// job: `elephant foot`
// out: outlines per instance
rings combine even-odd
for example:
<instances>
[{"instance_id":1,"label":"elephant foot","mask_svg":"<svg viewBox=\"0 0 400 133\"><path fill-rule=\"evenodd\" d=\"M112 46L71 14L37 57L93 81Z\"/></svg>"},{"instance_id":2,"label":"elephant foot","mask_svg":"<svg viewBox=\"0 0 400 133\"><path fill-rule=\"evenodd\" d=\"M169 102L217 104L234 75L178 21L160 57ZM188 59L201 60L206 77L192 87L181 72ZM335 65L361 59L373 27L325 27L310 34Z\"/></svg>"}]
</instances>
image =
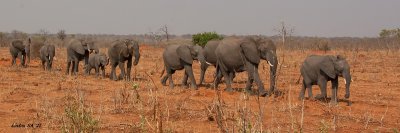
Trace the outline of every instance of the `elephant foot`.
<instances>
[{"instance_id":1,"label":"elephant foot","mask_svg":"<svg viewBox=\"0 0 400 133\"><path fill-rule=\"evenodd\" d=\"M316 95L315 99L320 100L326 99L327 97L320 94L319 94L317 95Z\"/></svg>"},{"instance_id":2,"label":"elephant foot","mask_svg":"<svg viewBox=\"0 0 400 133\"><path fill-rule=\"evenodd\" d=\"M231 88L227 88L223 91L229 92L233 92L234 90Z\"/></svg>"},{"instance_id":3,"label":"elephant foot","mask_svg":"<svg viewBox=\"0 0 400 133\"><path fill-rule=\"evenodd\" d=\"M264 97L270 94L268 92L264 90L260 90L258 94L260 95L258 96Z\"/></svg>"},{"instance_id":4,"label":"elephant foot","mask_svg":"<svg viewBox=\"0 0 400 133\"><path fill-rule=\"evenodd\" d=\"M332 101L331 99L330 105L334 105L333 106L337 105L337 101Z\"/></svg>"}]
</instances>

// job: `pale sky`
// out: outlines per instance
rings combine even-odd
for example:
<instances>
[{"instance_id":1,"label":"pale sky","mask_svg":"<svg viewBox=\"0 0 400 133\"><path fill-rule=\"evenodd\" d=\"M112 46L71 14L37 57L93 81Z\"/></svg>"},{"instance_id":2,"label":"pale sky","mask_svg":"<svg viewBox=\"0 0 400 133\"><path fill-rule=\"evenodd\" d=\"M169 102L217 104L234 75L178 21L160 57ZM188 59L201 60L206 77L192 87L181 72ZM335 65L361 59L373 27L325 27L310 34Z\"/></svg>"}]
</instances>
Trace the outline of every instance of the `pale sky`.
<instances>
[{"instance_id":1,"label":"pale sky","mask_svg":"<svg viewBox=\"0 0 400 133\"><path fill-rule=\"evenodd\" d=\"M85 33L126 34L142 34L157 30L163 25L168 25L171 34L189 34L207 31L215 31L219 33L231 35L231 34L244 35L253 34L274 35L278 34L274 29L283 21L295 29L294 35L303 36L340 37L346 36L353 37L371 37L378 36L379 31L384 28L400 28L400 0L0 0L0 31L5 32L9 32L15 29L30 33L36 33L42 28L54 33L61 29L65 29L67 33Z\"/></svg>"}]
</instances>

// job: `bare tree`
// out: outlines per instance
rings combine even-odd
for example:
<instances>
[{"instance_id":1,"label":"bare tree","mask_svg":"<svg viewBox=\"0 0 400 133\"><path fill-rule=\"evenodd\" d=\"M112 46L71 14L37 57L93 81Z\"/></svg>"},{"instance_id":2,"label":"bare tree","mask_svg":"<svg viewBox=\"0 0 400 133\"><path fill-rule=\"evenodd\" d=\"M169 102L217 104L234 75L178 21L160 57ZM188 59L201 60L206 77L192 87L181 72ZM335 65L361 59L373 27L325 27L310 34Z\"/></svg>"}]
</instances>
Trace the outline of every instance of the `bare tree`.
<instances>
[{"instance_id":1,"label":"bare tree","mask_svg":"<svg viewBox=\"0 0 400 133\"><path fill-rule=\"evenodd\" d=\"M160 29L160 31L164 33L166 37L167 41L169 41L169 34L167 25L163 25Z\"/></svg>"},{"instance_id":2,"label":"bare tree","mask_svg":"<svg viewBox=\"0 0 400 133\"><path fill-rule=\"evenodd\" d=\"M57 34L57 38L61 40L62 41L64 41L66 37L66 35L65 30L61 29L63 30L59 30L59 32Z\"/></svg>"},{"instance_id":3,"label":"bare tree","mask_svg":"<svg viewBox=\"0 0 400 133\"><path fill-rule=\"evenodd\" d=\"M44 43L46 41L49 34L49 33L50 32L45 29L40 29L38 33L39 36L42 40Z\"/></svg>"}]
</instances>

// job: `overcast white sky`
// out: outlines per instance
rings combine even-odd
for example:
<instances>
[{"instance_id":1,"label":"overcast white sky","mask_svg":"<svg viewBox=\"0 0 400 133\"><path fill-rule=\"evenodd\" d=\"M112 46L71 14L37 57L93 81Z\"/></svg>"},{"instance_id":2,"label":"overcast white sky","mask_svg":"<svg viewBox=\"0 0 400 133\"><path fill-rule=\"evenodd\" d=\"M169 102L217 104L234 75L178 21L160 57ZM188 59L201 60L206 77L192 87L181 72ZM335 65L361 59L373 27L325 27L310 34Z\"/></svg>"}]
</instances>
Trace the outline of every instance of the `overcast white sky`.
<instances>
[{"instance_id":1,"label":"overcast white sky","mask_svg":"<svg viewBox=\"0 0 400 133\"><path fill-rule=\"evenodd\" d=\"M282 21L294 27L295 31L295 35L304 36L314 36L335 37L339 36L364 37L372 37L377 36L380 30L384 28L400 28L400 0L0 0L0 31L8 32L14 29L30 33L38 32L42 28L54 33L61 29L65 29L67 33L96 33L119 34L141 34L156 30L166 23L172 34L178 34L194 33L208 31L214 31L224 34L237 34L241 35L252 34L274 35L278 33L274 29Z\"/></svg>"}]
</instances>

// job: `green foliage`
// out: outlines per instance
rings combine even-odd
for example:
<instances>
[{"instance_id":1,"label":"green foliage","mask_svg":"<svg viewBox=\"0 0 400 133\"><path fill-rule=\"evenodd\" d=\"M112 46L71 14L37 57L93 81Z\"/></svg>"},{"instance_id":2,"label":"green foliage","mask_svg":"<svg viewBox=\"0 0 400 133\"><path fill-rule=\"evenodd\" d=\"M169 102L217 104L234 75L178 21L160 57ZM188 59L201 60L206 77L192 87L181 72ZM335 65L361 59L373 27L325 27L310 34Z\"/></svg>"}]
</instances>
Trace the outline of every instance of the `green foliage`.
<instances>
[{"instance_id":1,"label":"green foliage","mask_svg":"<svg viewBox=\"0 0 400 133\"><path fill-rule=\"evenodd\" d=\"M399 38L400 40L400 28L396 28L398 29L385 29L381 30L380 34L379 32L379 37L382 38Z\"/></svg>"},{"instance_id":2,"label":"green foliage","mask_svg":"<svg viewBox=\"0 0 400 133\"><path fill-rule=\"evenodd\" d=\"M192 42L196 45L198 45L204 47L208 41L216 39L219 40L223 39L223 36L221 35L219 35L215 32L202 32L204 33L200 33L193 35L192 36Z\"/></svg>"},{"instance_id":3,"label":"green foliage","mask_svg":"<svg viewBox=\"0 0 400 133\"><path fill-rule=\"evenodd\" d=\"M65 117L67 118L67 122L63 124L62 128L62 132L94 132L98 129L98 125L99 121L94 119L92 116L90 111L84 105L82 100L77 100L73 97L69 97L68 100L69 100L65 109Z\"/></svg>"}]
</instances>

